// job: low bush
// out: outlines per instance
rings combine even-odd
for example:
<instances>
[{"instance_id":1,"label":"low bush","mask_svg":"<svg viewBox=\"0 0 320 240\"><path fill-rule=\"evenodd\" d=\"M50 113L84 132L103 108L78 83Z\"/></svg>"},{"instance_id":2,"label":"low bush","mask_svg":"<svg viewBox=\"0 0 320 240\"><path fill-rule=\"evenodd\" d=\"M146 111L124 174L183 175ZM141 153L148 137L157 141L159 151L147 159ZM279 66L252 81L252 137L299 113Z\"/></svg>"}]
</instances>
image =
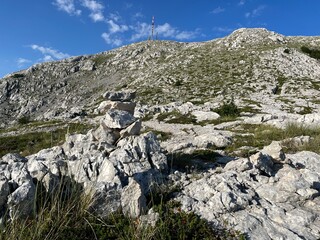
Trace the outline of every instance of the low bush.
<instances>
[{"instance_id":1,"label":"low bush","mask_svg":"<svg viewBox=\"0 0 320 240\"><path fill-rule=\"evenodd\" d=\"M65 136L68 132L70 133L86 133L93 126L77 123L71 123L66 127L54 130L50 132L32 132L24 134L13 136L0 137L0 157L8 153L19 153L25 156L35 153L43 149L48 148L62 144L65 140Z\"/></svg>"},{"instance_id":2,"label":"low bush","mask_svg":"<svg viewBox=\"0 0 320 240\"><path fill-rule=\"evenodd\" d=\"M28 124L30 121L30 117L28 116L24 116L18 119L18 123L21 125Z\"/></svg>"},{"instance_id":3,"label":"low bush","mask_svg":"<svg viewBox=\"0 0 320 240\"><path fill-rule=\"evenodd\" d=\"M171 154L167 156L168 160L168 165L169 165L171 169L185 172L190 173L194 171L206 169L205 168L208 163L213 163L215 162L217 157L221 157L222 156L218 153L210 149L198 149L189 154L183 153L177 153Z\"/></svg>"},{"instance_id":4,"label":"low bush","mask_svg":"<svg viewBox=\"0 0 320 240\"><path fill-rule=\"evenodd\" d=\"M134 219L124 215L119 211L112 214L105 218L101 218L94 215L86 209L90 209L91 198L84 194L83 188L78 184L70 180L70 178L64 178L56 187L55 193L50 196L45 191L41 184L37 184L37 197L35 201L37 208L34 216L24 220L14 219L3 224L0 233L0 239L7 240L57 240L61 239L76 240L89 240L93 239L106 240L112 239L129 240L182 239L244 239L244 236L240 233L231 229L227 229L221 223L221 226L213 226L205 220L193 213L188 213L181 210L179 204L170 200L172 192L178 190L164 185L157 188L153 193L148 196L148 206L160 215L154 226L148 225L143 225L138 218Z\"/></svg>"},{"instance_id":5,"label":"low bush","mask_svg":"<svg viewBox=\"0 0 320 240\"><path fill-rule=\"evenodd\" d=\"M235 117L240 116L240 110L234 102L233 100L229 100L231 101L224 102L223 105L216 109L214 109L214 112L217 112L220 116L224 117L228 116L228 117L232 116Z\"/></svg>"},{"instance_id":6,"label":"low bush","mask_svg":"<svg viewBox=\"0 0 320 240\"><path fill-rule=\"evenodd\" d=\"M196 124L197 122L196 117L193 115L189 113L187 114L183 114L177 110L169 112L161 113L157 116L157 118L159 121L163 121L167 123L186 124Z\"/></svg>"},{"instance_id":7,"label":"low bush","mask_svg":"<svg viewBox=\"0 0 320 240\"><path fill-rule=\"evenodd\" d=\"M301 49L301 51L307 54L311 57L316 59L320 59L320 50L316 49L311 49L305 46L302 46Z\"/></svg>"},{"instance_id":8,"label":"low bush","mask_svg":"<svg viewBox=\"0 0 320 240\"><path fill-rule=\"evenodd\" d=\"M320 143L320 127L310 127L299 124L292 123L287 125L285 129L281 129L273 126L267 125L242 125L243 130L240 130L236 136L235 136L233 144L226 149L229 153L244 146L248 146L255 147L260 149L268 145L273 141L281 141L287 139L293 138L299 136L310 136L311 140L307 143L300 146L296 146L292 145L288 140L284 146L284 150L287 152L295 152L305 150L312 151L320 154L319 142Z\"/></svg>"}]
</instances>

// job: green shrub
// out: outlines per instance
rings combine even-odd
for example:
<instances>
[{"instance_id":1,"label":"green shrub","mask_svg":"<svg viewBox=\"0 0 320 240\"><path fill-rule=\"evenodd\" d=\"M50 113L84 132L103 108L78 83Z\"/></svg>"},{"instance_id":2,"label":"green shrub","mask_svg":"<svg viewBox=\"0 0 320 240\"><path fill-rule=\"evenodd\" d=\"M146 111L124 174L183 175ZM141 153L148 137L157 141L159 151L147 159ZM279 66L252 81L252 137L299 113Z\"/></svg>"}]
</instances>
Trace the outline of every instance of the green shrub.
<instances>
[{"instance_id":1,"label":"green shrub","mask_svg":"<svg viewBox=\"0 0 320 240\"><path fill-rule=\"evenodd\" d=\"M243 130L238 130L238 134L234 138L233 144L225 149L230 153L244 146L249 146L261 149L265 146L269 145L273 141L281 141L287 139L293 138L299 136L310 136L311 138L310 142L304 144L298 147L291 144L291 141L286 141L284 150L287 152L293 152L305 150L312 151L320 154L319 142L320 143L320 127L310 127L304 126L300 124L296 124L292 123L287 125L285 129L281 129L270 125L254 125L246 124L242 125Z\"/></svg>"},{"instance_id":2,"label":"green shrub","mask_svg":"<svg viewBox=\"0 0 320 240\"><path fill-rule=\"evenodd\" d=\"M30 121L30 117L28 116L24 116L20 118L19 117L18 122L21 126L22 125L28 124Z\"/></svg>"},{"instance_id":3,"label":"green shrub","mask_svg":"<svg viewBox=\"0 0 320 240\"><path fill-rule=\"evenodd\" d=\"M316 49L311 49L305 46L302 46L301 49L301 51L307 54L311 57L316 59L320 59L320 50Z\"/></svg>"},{"instance_id":4,"label":"green shrub","mask_svg":"<svg viewBox=\"0 0 320 240\"><path fill-rule=\"evenodd\" d=\"M167 123L186 124L193 124L197 123L196 117L193 115L189 113L187 114L183 114L180 112L176 110L170 112L160 113L157 117L157 118L159 121L163 121Z\"/></svg>"},{"instance_id":5,"label":"green shrub","mask_svg":"<svg viewBox=\"0 0 320 240\"><path fill-rule=\"evenodd\" d=\"M183 153L174 153L170 155L167 156L168 160L168 164L172 170L173 169L183 171L185 171L189 173L194 171L201 170L205 169L207 164L209 163L213 163L215 162L217 157L221 157L222 156L218 153L210 149L198 149L189 154Z\"/></svg>"},{"instance_id":6,"label":"green shrub","mask_svg":"<svg viewBox=\"0 0 320 240\"><path fill-rule=\"evenodd\" d=\"M290 52L290 50L286 48L284 51L284 53L289 54Z\"/></svg>"},{"instance_id":7,"label":"green shrub","mask_svg":"<svg viewBox=\"0 0 320 240\"><path fill-rule=\"evenodd\" d=\"M214 112L218 113L219 115L223 117L228 116L233 116L235 117L240 116L240 110L234 102L233 100L225 102L224 101L223 105L216 109L214 109Z\"/></svg>"},{"instance_id":8,"label":"green shrub","mask_svg":"<svg viewBox=\"0 0 320 240\"><path fill-rule=\"evenodd\" d=\"M49 148L61 144L65 141L65 136L67 132L72 133L84 133L93 127L92 126L78 123L71 123L66 127L54 130L50 132L33 132L20 135L12 136L0 137L0 157L8 153L19 153L25 156L36 153L42 149Z\"/></svg>"},{"instance_id":9,"label":"green shrub","mask_svg":"<svg viewBox=\"0 0 320 240\"><path fill-rule=\"evenodd\" d=\"M179 204L170 200L174 191L179 190L164 184L158 187L153 194L148 195L148 206L160 214L155 226L146 225L142 225L138 219L131 218L119 212L115 212L104 218L100 218L93 215L90 211L91 197L85 194L82 186L74 182L67 177L63 177L56 186L54 194L48 195L41 183L37 183L36 198L35 202L36 208L35 215L25 220L17 219L4 223L0 232L0 239L11 240L40 240L45 239L52 240L56 239L81 240L89 240L94 239L105 240L114 239L129 240L184 239L243 239L243 235L238 232L231 229L227 229L222 224L218 227L210 225L206 220L202 219L194 213L189 213L182 211Z\"/></svg>"},{"instance_id":10,"label":"green shrub","mask_svg":"<svg viewBox=\"0 0 320 240\"><path fill-rule=\"evenodd\" d=\"M26 75L22 74L16 73L17 74L13 74L12 77L13 78L21 78L25 76Z\"/></svg>"},{"instance_id":11,"label":"green shrub","mask_svg":"<svg viewBox=\"0 0 320 240\"><path fill-rule=\"evenodd\" d=\"M182 83L184 83L180 80L178 80L174 82L174 86L182 86Z\"/></svg>"}]
</instances>

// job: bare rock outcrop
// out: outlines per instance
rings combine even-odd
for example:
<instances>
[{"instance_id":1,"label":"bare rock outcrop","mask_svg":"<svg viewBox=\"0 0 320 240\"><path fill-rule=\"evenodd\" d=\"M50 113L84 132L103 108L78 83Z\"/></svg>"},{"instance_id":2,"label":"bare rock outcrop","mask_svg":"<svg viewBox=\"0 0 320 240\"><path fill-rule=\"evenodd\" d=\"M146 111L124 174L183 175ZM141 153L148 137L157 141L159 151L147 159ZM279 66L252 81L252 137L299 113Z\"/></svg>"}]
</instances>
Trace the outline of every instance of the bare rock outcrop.
<instances>
[{"instance_id":1,"label":"bare rock outcrop","mask_svg":"<svg viewBox=\"0 0 320 240\"><path fill-rule=\"evenodd\" d=\"M1 195L0 200L0 218L28 217L33 211L36 184L41 184L48 194L53 194L66 177L82 187L85 192L90 195L92 199L89 210L98 215L104 217L111 213L122 209L123 213L133 217L137 217L147 212L146 197L152 189L154 184L161 184L167 172L167 164L166 157L162 152L155 135L151 132L140 134L141 121L132 116L132 108L125 111L114 108L107 111L98 128L91 130L86 134L75 134L66 136L66 141L63 145L44 150L24 158L18 155L8 154L3 157L0 162L1 171L0 186ZM127 100L134 95L126 93L123 97ZM119 94L109 98L119 100ZM114 106L123 106L116 104Z\"/></svg>"},{"instance_id":2,"label":"bare rock outcrop","mask_svg":"<svg viewBox=\"0 0 320 240\"><path fill-rule=\"evenodd\" d=\"M316 207L319 203L320 184L320 175L318 170L320 161L320 155L309 152L302 152L285 156L275 142L262 151L247 159L242 158L228 163L220 172L212 171L205 173L200 177L186 181L182 181L183 191L176 199L181 202L183 210L193 211L216 224L226 222L234 228L246 234L251 239L319 239L320 235L319 227L320 219L320 209Z\"/></svg>"}]
</instances>

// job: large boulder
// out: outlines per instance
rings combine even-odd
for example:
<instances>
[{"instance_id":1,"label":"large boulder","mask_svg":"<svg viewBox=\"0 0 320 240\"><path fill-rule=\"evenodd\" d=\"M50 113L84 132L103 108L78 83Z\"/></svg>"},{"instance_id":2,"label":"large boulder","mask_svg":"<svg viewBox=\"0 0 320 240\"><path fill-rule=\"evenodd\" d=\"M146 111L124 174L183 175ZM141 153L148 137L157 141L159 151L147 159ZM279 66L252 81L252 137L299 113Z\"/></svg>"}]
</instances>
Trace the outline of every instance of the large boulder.
<instances>
[{"instance_id":1,"label":"large boulder","mask_svg":"<svg viewBox=\"0 0 320 240\"><path fill-rule=\"evenodd\" d=\"M108 127L106 128L119 129L123 129L125 128L134 122L136 119L134 116L126 111L111 109L106 113L105 117L102 121L101 123L102 125Z\"/></svg>"},{"instance_id":2,"label":"large boulder","mask_svg":"<svg viewBox=\"0 0 320 240\"><path fill-rule=\"evenodd\" d=\"M320 155L309 152L302 152L295 154L289 154L283 159L280 148L267 147L269 155L264 151L251 156L249 160L243 158L230 162L220 171L210 171L198 177L186 180L182 178L179 183L183 190L175 199L182 204L182 209L186 211L193 211L214 224L219 224L226 222L235 229L244 233L251 239L319 239L320 208L317 206L320 202L320 171L317 171L320 159Z\"/></svg>"},{"instance_id":3,"label":"large boulder","mask_svg":"<svg viewBox=\"0 0 320 240\"><path fill-rule=\"evenodd\" d=\"M141 185L132 178L129 178L129 184L125 187L124 188L121 195L121 201L122 209L123 213L133 218L136 218L145 213L146 213L147 208L146 203L146 198L143 192L142 193Z\"/></svg>"},{"instance_id":4,"label":"large boulder","mask_svg":"<svg viewBox=\"0 0 320 240\"><path fill-rule=\"evenodd\" d=\"M34 203L36 188L33 182L29 172L27 168L27 159L17 154L10 154L10 153L4 156L3 156L0 162L0 178L1 176L0 185L1 196L0 199L0 219L6 218L8 213L9 218L14 219L24 219L34 212Z\"/></svg>"},{"instance_id":5,"label":"large boulder","mask_svg":"<svg viewBox=\"0 0 320 240\"><path fill-rule=\"evenodd\" d=\"M264 147L261 152L266 155L269 155L274 161L281 162L285 160L285 155L282 149L281 143L277 141L273 141L270 145Z\"/></svg>"},{"instance_id":6,"label":"large boulder","mask_svg":"<svg viewBox=\"0 0 320 240\"><path fill-rule=\"evenodd\" d=\"M116 92L112 91L108 91L103 94L103 98L108 99L106 100L116 101L127 102L132 100L136 97L136 93L132 91L122 91Z\"/></svg>"},{"instance_id":7,"label":"large boulder","mask_svg":"<svg viewBox=\"0 0 320 240\"><path fill-rule=\"evenodd\" d=\"M110 101L109 99L109 101L105 101L101 102L97 109L94 111L99 114L103 114L107 112L108 110L113 109L121 110L126 111L132 114L133 116L136 105L136 103L132 102L111 101Z\"/></svg>"}]
</instances>

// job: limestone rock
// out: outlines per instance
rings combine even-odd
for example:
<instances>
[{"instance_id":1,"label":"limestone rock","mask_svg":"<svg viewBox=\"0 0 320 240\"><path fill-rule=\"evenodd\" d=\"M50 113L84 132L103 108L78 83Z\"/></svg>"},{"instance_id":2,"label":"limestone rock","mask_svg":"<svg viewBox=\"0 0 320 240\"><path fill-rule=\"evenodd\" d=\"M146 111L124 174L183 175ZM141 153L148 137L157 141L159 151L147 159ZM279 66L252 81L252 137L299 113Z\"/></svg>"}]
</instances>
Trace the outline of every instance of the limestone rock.
<instances>
[{"instance_id":1,"label":"limestone rock","mask_svg":"<svg viewBox=\"0 0 320 240\"><path fill-rule=\"evenodd\" d=\"M140 218L139 217L141 223L140 223L142 227L149 226L155 227L156 224L160 217L160 215L157 211L156 213L153 208L151 208L146 215L141 215Z\"/></svg>"},{"instance_id":2,"label":"limestone rock","mask_svg":"<svg viewBox=\"0 0 320 240\"><path fill-rule=\"evenodd\" d=\"M203 134L195 137L194 139L194 143L197 147L201 148L205 148L214 147L222 148L226 147L232 143L231 139L229 137L217 132L218 133L215 133Z\"/></svg>"},{"instance_id":3,"label":"limestone rock","mask_svg":"<svg viewBox=\"0 0 320 240\"><path fill-rule=\"evenodd\" d=\"M220 116L220 115L214 112L197 111L193 111L191 114L195 116L197 120L197 122L206 121L215 120L221 117Z\"/></svg>"},{"instance_id":4,"label":"limestone rock","mask_svg":"<svg viewBox=\"0 0 320 240\"><path fill-rule=\"evenodd\" d=\"M110 128L121 129L125 128L131 124L136 120L134 116L126 111L111 109L106 113L105 118L102 120L102 124L107 127Z\"/></svg>"},{"instance_id":5,"label":"limestone rock","mask_svg":"<svg viewBox=\"0 0 320 240\"><path fill-rule=\"evenodd\" d=\"M7 197L10 193L10 189L8 180L1 172L0 179L0 206L3 206L7 201Z\"/></svg>"},{"instance_id":6,"label":"limestone rock","mask_svg":"<svg viewBox=\"0 0 320 240\"><path fill-rule=\"evenodd\" d=\"M93 135L96 140L100 142L104 142L108 144L112 145L119 139L120 135L119 131L112 129L108 127L104 124L101 124L96 130L92 132Z\"/></svg>"},{"instance_id":7,"label":"limestone rock","mask_svg":"<svg viewBox=\"0 0 320 240\"><path fill-rule=\"evenodd\" d=\"M111 109L115 109L130 112L133 116L136 105L136 103L132 102L128 102L114 101L108 100L110 101L104 101L100 103L100 104L96 110L96 112L100 114L105 113L109 110Z\"/></svg>"},{"instance_id":8,"label":"limestone rock","mask_svg":"<svg viewBox=\"0 0 320 240\"><path fill-rule=\"evenodd\" d=\"M136 93L131 91L124 91L116 92L108 91L103 94L103 98L108 99L106 100L117 101L126 102L130 101L134 99L136 95Z\"/></svg>"},{"instance_id":9,"label":"limestone rock","mask_svg":"<svg viewBox=\"0 0 320 240\"><path fill-rule=\"evenodd\" d=\"M268 155L261 153L263 152L258 152L257 154L250 156L250 161L253 165L254 166L261 171L269 176L272 176L273 172L273 163L272 158Z\"/></svg>"},{"instance_id":10,"label":"limestone rock","mask_svg":"<svg viewBox=\"0 0 320 240\"><path fill-rule=\"evenodd\" d=\"M145 213L147 208L146 203L146 199L139 183L137 183L134 179L130 178L129 179L129 183L123 190L121 196L121 200L122 210L124 214L128 215L133 218L136 218Z\"/></svg>"},{"instance_id":11,"label":"limestone rock","mask_svg":"<svg viewBox=\"0 0 320 240\"><path fill-rule=\"evenodd\" d=\"M120 134L121 138L128 136L137 135L141 134L140 133L141 128L142 124L141 120L138 120L136 121L126 128L120 131Z\"/></svg>"},{"instance_id":12,"label":"limestone rock","mask_svg":"<svg viewBox=\"0 0 320 240\"><path fill-rule=\"evenodd\" d=\"M17 188L10 194L8 195L7 206L8 204L9 214L11 218L12 219L22 219L26 218L32 214L34 210L35 192L35 187L31 179L29 180L31 181L25 182Z\"/></svg>"},{"instance_id":13,"label":"limestone rock","mask_svg":"<svg viewBox=\"0 0 320 240\"><path fill-rule=\"evenodd\" d=\"M271 144L265 147L261 150L262 153L268 155L274 160L280 162L284 161L285 159L285 155L282 149L280 142L274 141Z\"/></svg>"}]
</instances>

